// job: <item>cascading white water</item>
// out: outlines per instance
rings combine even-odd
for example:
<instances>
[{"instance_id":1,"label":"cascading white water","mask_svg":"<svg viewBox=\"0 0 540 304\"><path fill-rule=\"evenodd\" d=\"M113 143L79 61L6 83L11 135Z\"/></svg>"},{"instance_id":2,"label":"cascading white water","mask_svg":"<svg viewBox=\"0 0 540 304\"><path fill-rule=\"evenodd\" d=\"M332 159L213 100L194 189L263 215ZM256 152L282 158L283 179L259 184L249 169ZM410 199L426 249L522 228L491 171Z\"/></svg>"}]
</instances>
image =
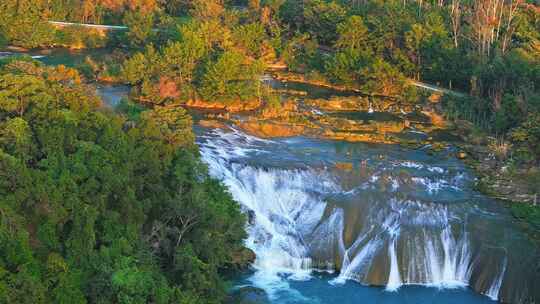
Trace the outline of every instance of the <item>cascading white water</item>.
<instances>
[{"instance_id":1,"label":"cascading white water","mask_svg":"<svg viewBox=\"0 0 540 304\"><path fill-rule=\"evenodd\" d=\"M396 238L392 238L391 242L389 246L390 267L390 271L387 285L386 286L386 290L389 291L396 291L402 284L400 273L399 271L396 250Z\"/></svg>"},{"instance_id":2,"label":"cascading white water","mask_svg":"<svg viewBox=\"0 0 540 304\"><path fill-rule=\"evenodd\" d=\"M279 281L278 274L288 274L297 279L303 279L308 278L312 269L311 260L304 236L313 229L322 216L326 204L322 201L321 194L331 192L336 187L328 177L313 170L262 168L231 162L234 157L240 157L253 150L256 144L262 141L238 132L232 133L221 133L218 139L219 143L213 142L201 146L202 158L209 166L210 174L223 180L236 200L241 203L245 210L254 214L253 222L248 228L248 238L246 242L247 247L253 250L257 256L254 267L261 273L257 274L273 284ZM234 153L228 154L223 150L231 147L231 142ZM242 141L243 146L238 145Z\"/></svg>"},{"instance_id":3,"label":"cascading white water","mask_svg":"<svg viewBox=\"0 0 540 304\"><path fill-rule=\"evenodd\" d=\"M494 300L498 300L499 296L499 292L503 281L504 275L505 275L508 261L506 256L505 255L501 268L502 268L498 275L494 280L488 291L486 293L487 296Z\"/></svg>"},{"instance_id":4,"label":"cascading white water","mask_svg":"<svg viewBox=\"0 0 540 304\"><path fill-rule=\"evenodd\" d=\"M469 285L475 266L469 236L466 230L466 219L455 214L445 205L405 198L399 195L403 180L381 175L386 169L374 173L354 191L342 190L336 177L330 171L310 168L295 168L257 167L249 162L260 157L272 156L266 148L278 144L246 135L238 131L229 132L217 131L200 144L203 160L208 164L211 175L223 180L236 200L241 203L245 211L253 215L250 222L246 244L257 256L254 266L256 270L255 278L263 287L272 289L287 288L281 276L286 276L290 279L307 279L313 269L329 270L334 267L340 269L339 275L330 282L339 284L351 279L366 284L386 284L386 291L397 291L402 285L421 284L443 288L452 288ZM403 161L403 167L427 171L438 175L431 179L425 176L410 178L411 184L423 185L425 193L435 193L444 189L458 189L457 185L463 177L458 175L447 179L439 175L447 172L438 166L431 167ZM345 217L345 208L328 205L326 197L331 194L339 194L352 199L360 211L357 220L351 223ZM498 297L506 267L506 259L503 268L485 293L494 299ZM347 225L359 225L352 239ZM389 186L383 191L378 189L385 180ZM346 229L349 234L349 242L345 241ZM385 281L378 280L381 276L386 277Z\"/></svg>"},{"instance_id":5,"label":"cascading white water","mask_svg":"<svg viewBox=\"0 0 540 304\"><path fill-rule=\"evenodd\" d=\"M427 276L426 281L429 285L435 286L441 288L443 287L450 288L466 286L468 284L471 272L471 256L468 247L468 242L465 236L457 242L450 232L450 227L446 226L441 232L439 238L427 237L425 249L425 260L427 267L426 272Z\"/></svg>"}]
</instances>

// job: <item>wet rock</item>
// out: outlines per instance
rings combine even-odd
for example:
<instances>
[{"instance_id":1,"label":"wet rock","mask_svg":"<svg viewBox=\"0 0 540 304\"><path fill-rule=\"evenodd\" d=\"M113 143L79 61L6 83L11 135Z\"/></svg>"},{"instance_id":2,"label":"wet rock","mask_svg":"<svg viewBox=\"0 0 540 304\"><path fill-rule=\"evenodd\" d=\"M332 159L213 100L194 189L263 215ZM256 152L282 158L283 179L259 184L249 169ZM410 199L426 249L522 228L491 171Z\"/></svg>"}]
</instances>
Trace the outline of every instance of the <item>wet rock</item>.
<instances>
[{"instance_id":1,"label":"wet rock","mask_svg":"<svg viewBox=\"0 0 540 304\"><path fill-rule=\"evenodd\" d=\"M308 94L308 92L299 90L287 89L272 89L271 92L277 94L283 94L301 96L307 96Z\"/></svg>"},{"instance_id":2,"label":"wet rock","mask_svg":"<svg viewBox=\"0 0 540 304\"><path fill-rule=\"evenodd\" d=\"M229 112L233 112L252 111L258 109L262 105L261 101L257 100L243 101L239 100L235 101L228 101L224 102L218 101L191 100L190 100L185 104L188 107L197 109L208 110L225 110Z\"/></svg>"},{"instance_id":3,"label":"wet rock","mask_svg":"<svg viewBox=\"0 0 540 304\"><path fill-rule=\"evenodd\" d=\"M265 119L278 118L287 118L292 115L292 114L298 110L296 102L292 100L288 100L277 106L267 106L261 111L260 116L260 117Z\"/></svg>"},{"instance_id":4,"label":"wet rock","mask_svg":"<svg viewBox=\"0 0 540 304\"><path fill-rule=\"evenodd\" d=\"M305 104L327 111L354 111L363 110L367 111L369 107L369 103L368 100L361 97L349 97L345 98L341 97L333 97L328 99L309 99L305 100Z\"/></svg>"},{"instance_id":5,"label":"wet rock","mask_svg":"<svg viewBox=\"0 0 540 304\"><path fill-rule=\"evenodd\" d=\"M404 127L406 128L410 128L410 126L411 124L409 120L405 119L404 122Z\"/></svg>"},{"instance_id":6,"label":"wet rock","mask_svg":"<svg viewBox=\"0 0 540 304\"><path fill-rule=\"evenodd\" d=\"M265 138L284 137L289 137L301 135L305 134L305 127L300 125L286 124L282 124L274 122L249 121L247 122L240 122L238 126L249 133L259 137Z\"/></svg>"},{"instance_id":7,"label":"wet rock","mask_svg":"<svg viewBox=\"0 0 540 304\"><path fill-rule=\"evenodd\" d=\"M228 127L223 123L219 121L215 120L200 120L199 123L200 126L207 128L226 129L228 129Z\"/></svg>"},{"instance_id":8,"label":"wet rock","mask_svg":"<svg viewBox=\"0 0 540 304\"><path fill-rule=\"evenodd\" d=\"M326 130L325 132L317 137L327 139L342 140L350 142L359 142L378 143L382 143L389 144L396 143L392 138L388 137L383 133L363 133L341 132L335 132L330 130Z\"/></svg>"},{"instance_id":9,"label":"wet rock","mask_svg":"<svg viewBox=\"0 0 540 304\"><path fill-rule=\"evenodd\" d=\"M360 91L350 87L342 86L331 84L321 79L314 79L308 78L304 72L299 70L298 73L280 72L273 75L275 79L285 82L289 81L294 82L298 82L326 88L338 91L349 91L353 92L360 93Z\"/></svg>"},{"instance_id":10,"label":"wet rock","mask_svg":"<svg viewBox=\"0 0 540 304\"><path fill-rule=\"evenodd\" d=\"M429 117L432 125L439 128L446 128L447 126L447 122L442 115L440 115L432 111L422 111L421 113Z\"/></svg>"},{"instance_id":11,"label":"wet rock","mask_svg":"<svg viewBox=\"0 0 540 304\"><path fill-rule=\"evenodd\" d=\"M432 103L436 103L440 102L441 98L442 95L439 93L435 93L430 96L429 96L428 100Z\"/></svg>"},{"instance_id":12,"label":"wet rock","mask_svg":"<svg viewBox=\"0 0 540 304\"><path fill-rule=\"evenodd\" d=\"M347 163L339 162L341 163L336 163L336 165L335 165L337 169L348 171L352 171L353 169L353 164L351 163Z\"/></svg>"},{"instance_id":13,"label":"wet rock","mask_svg":"<svg viewBox=\"0 0 540 304\"><path fill-rule=\"evenodd\" d=\"M255 253L250 249L245 247L240 250L232 254L232 264L236 269L243 270L247 269L251 264L255 261L256 257Z\"/></svg>"},{"instance_id":14,"label":"wet rock","mask_svg":"<svg viewBox=\"0 0 540 304\"><path fill-rule=\"evenodd\" d=\"M269 304L270 302L269 298L266 292L262 289L255 287L251 286L248 286L237 289L227 299L226 303L231 304Z\"/></svg>"},{"instance_id":15,"label":"wet rock","mask_svg":"<svg viewBox=\"0 0 540 304\"><path fill-rule=\"evenodd\" d=\"M252 225L255 223L255 218L256 216L255 211L251 210L248 210L247 213L248 222L251 226Z\"/></svg>"},{"instance_id":16,"label":"wet rock","mask_svg":"<svg viewBox=\"0 0 540 304\"><path fill-rule=\"evenodd\" d=\"M439 152L443 151L446 147L446 144L440 142L436 142L432 144L431 150L434 152Z\"/></svg>"}]
</instances>

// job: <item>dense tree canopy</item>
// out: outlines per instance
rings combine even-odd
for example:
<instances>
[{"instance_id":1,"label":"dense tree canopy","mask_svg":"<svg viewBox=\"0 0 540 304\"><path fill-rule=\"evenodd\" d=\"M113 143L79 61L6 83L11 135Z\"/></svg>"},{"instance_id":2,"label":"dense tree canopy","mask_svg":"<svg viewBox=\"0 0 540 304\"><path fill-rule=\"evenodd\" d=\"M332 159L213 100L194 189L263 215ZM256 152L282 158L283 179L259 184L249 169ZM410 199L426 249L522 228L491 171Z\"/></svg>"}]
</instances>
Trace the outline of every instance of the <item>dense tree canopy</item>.
<instances>
[{"instance_id":1,"label":"dense tree canopy","mask_svg":"<svg viewBox=\"0 0 540 304\"><path fill-rule=\"evenodd\" d=\"M191 119L181 108L159 107L145 111L136 121L105 111L92 89L81 83L76 71L59 67L44 67L32 62L13 62L4 66L0 74L0 303L218 303L224 294L224 286L219 271L230 264L234 253L242 248L244 220L237 205L219 182L210 178L198 157L191 130Z\"/></svg>"}]
</instances>

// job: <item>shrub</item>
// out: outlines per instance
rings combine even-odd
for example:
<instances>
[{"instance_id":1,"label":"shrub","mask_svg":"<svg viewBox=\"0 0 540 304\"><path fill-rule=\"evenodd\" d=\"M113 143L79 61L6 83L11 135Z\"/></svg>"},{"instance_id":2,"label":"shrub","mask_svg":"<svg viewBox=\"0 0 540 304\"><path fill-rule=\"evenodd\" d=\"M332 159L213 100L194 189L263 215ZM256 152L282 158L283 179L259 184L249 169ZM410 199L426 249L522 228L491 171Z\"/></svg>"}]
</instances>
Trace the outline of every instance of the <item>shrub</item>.
<instances>
[{"instance_id":1,"label":"shrub","mask_svg":"<svg viewBox=\"0 0 540 304\"><path fill-rule=\"evenodd\" d=\"M496 139L491 141L488 145L489 150L494 154L497 159L502 161L507 159L510 153L512 146L512 144L508 142L501 138L502 139Z\"/></svg>"},{"instance_id":2,"label":"shrub","mask_svg":"<svg viewBox=\"0 0 540 304\"><path fill-rule=\"evenodd\" d=\"M518 127L513 129L511 133L511 137L512 141L521 146L520 149L520 153L524 156L532 156L536 161L540 160L540 113L534 113L529 115L525 121Z\"/></svg>"}]
</instances>

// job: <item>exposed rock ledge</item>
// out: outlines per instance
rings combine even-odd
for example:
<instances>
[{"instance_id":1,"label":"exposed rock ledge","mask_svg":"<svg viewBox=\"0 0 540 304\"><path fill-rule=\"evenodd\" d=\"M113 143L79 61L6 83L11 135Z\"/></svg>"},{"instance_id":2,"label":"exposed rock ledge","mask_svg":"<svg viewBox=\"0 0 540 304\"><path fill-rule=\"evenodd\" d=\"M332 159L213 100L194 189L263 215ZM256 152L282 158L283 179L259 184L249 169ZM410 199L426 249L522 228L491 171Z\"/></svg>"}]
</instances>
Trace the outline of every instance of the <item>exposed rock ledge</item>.
<instances>
[{"instance_id":1,"label":"exposed rock ledge","mask_svg":"<svg viewBox=\"0 0 540 304\"><path fill-rule=\"evenodd\" d=\"M238 112L248 111L252 111L257 109L261 107L262 103L260 100L256 100L242 101L212 101L194 100L190 100L184 105L191 108L198 109L216 111L225 111L233 113Z\"/></svg>"}]
</instances>

